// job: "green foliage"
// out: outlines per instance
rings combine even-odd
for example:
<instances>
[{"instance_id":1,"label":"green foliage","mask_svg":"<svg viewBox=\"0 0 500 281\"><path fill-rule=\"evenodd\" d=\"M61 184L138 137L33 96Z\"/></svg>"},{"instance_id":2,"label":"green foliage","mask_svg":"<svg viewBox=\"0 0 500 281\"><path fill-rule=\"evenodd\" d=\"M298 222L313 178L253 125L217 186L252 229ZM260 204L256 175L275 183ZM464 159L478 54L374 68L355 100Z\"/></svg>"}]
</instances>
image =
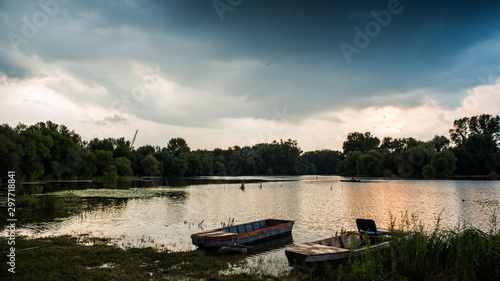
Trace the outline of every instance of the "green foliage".
<instances>
[{"instance_id":1,"label":"green foliage","mask_svg":"<svg viewBox=\"0 0 500 281\"><path fill-rule=\"evenodd\" d=\"M168 142L167 147L168 151L170 152L172 156L176 157L180 155L182 153L186 153L190 152L190 148L187 143L185 139L181 138L173 138Z\"/></svg>"},{"instance_id":2,"label":"green foliage","mask_svg":"<svg viewBox=\"0 0 500 281\"><path fill-rule=\"evenodd\" d=\"M94 150L93 154L96 160L96 168L97 170L95 175L100 176L108 174L114 171L114 164L113 155L111 151L99 150Z\"/></svg>"},{"instance_id":3,"label":"green foliage","mask_svg":"<svg viewBox=\"0 0 500 281\"><path fill-rule=\"evenodd\" d=\"M496 224L497 219L495 215L491 216L494 222L490 231L486 233L474 228L467 228L459 225L455 229L445 230L439 228L439 216L435 228L430 230L424 229L417 215L408 216L405 212L398 225L395 219L391 219L390 236L390 247L386 249L376 249L370 248L359 256L353 256L349 259L340 263L324 263L319 265L316 271L306 276L294 274L290 276L306 280L500 280L500 234Z\"/></svg>"},{"instance_id":4,"label":"green foliage","mask_svg":"<svg viewBox=\"0 0 500 281\"><path fill-rule=\"evenodd\" d=\"M340 159L341 153L337 151L329 150L324 150L318 150L314 151L306 152L302 155L302 157L306 163L308 168L308 174L337 174L336 167Z\"/></svg>"},{"instance_id":5,"label":"green foliage","mask_svg":"<svg viewBox=\"0 0 500 281\"><path fill-rule=\"evenodd\" d=\"M355 176L358 174L357 167L357 162L358 158L362 156L364 154L360 151L349 151L344 159L340 162L339 163L338 170L339 174L347 176Z\"/></svg>"},{"instance_id":6,"label":"green foliage","mask_svg":"<svg viewBox=\"0 0 500 281\"><path fill-rule=\"evenodd\" d=\"M423 176L429 178L443 178L450 177L456 169L456 164L457 160L454 154L449 150L444 150L433 154L431 158L430 163L423 167Z\"/></svg>"},{"instance_id":7,"label":"green foliage","mask_svg":"<svg viewBox=\"0 0 500 281\"><path fill-rule=\"evenodd\" d=\"M119 157L114 160L114 163L118 176L129 176L133 175L133 173L130 160L124 157Z\"/></svg>"},{"instance_id":8,"label":"green foliage","mask_svg":"<svg viewBox=\"0 0 500 281\"><path fill-rule=\"evenodd\" d=\"M186 172L188 168L188 162L184 159L177 157L178 158L174 158L172 161L171 169L169 170L169 174L177 176L183 176Z\"/></svg>"},{"instance_id":9,"label":"green foliage","mask_svg":"<svg viewBox=\"0 0 500 281\"><path fill-rule=\"evenodd\" d=\"M156 176L160 175L159 163L157 159L152 155L154 154L148 154L145 158L141 160L141 164L143 168L144 174L150 176Z\"/></svg>"},{"instance_id":10,"label":"green foliage","mask_svg":"<svg viewBox=\"0 0 500 281\"><path fill-rule=\"evenodd\" d=\"M358 175L371 176L381 176L383 171L381 156L377 151L372 150L358 157L356 161L356 167Z\"/></svg>"},{"instance_id":11,"label":"green foliage","mask_svg":"<svg viewBox=\"0 0 500 281\"><path fill-rule=\"evenodd\" d=\"M380 145L380 140L369 132L361 133L358 132L348 133L347 140L343 144L343 152L345 156L351 151L359 151L363 152L375 149Z\"/></svg>"},{"instance_id":12,"label":"green foliage","mask_svg":"<svg viewBox=\"0 0 500 281\"><path fill-rule=\"evenodd\" d=\"M0 125L0 177L5 178L7 170L15 170L19 180L65 179L90 178L104 176L108 179L114 179L118 176L142 175L183 176L216 175L290 175L313 174L333 174L337 172L345 176L365 175L370 176L431 177L448 177L452 174L461 175L487 175L493 172L500 173L500 153L498 145L500 141L500 117L483 114L479 116L466 117L456 120L450 132L454 147L449 148L450 140L443 136L435 136L432 140L425 142L411 138L400 138L384 137L382 142L369 132L362 133L356 132L349 133L343 145L343 152L328 150L320 150L303 153L296 140L288 139L242 147L236 146L227 149L201 150L191 151L185 139L177 137L170 140L166 147L147 145L134 149L129 141L122 138L91 139L88 143L82 141L80 136L63 125L54 124L50 121L37 123L31 126L20 124L13 128L6 124Z\"/></svg>"},{"instance_id":13,"label":"green foliage","mask_svg":"<svg viewBox=\"0 0 500 281\"><path fill-rule=\"evenodd\" d=\"M37 211L54 211L57 207L58 201L57 197L53 196L38 196L26 195L17 197L16 202L16 207L21 208L26 208Z\"/></svg>"},{"instance_id":14,"label":"green foliage","mask_svg":"<svg viewBox=\"0 0 500 281\"><path fill-rule=\"evenodd\" d=\"M221 273L231 266L238 267L244 266L245 255L220 255L202 251L172 252L150 248L140 248L123 249L112 245L108 239L88 238L73 238L66 236L34 239L16 238L16 273L12 274L5 269L0 272L0 280L280 280L271 276L250 275L245 273L226 275ZM10 247L5 243L0 243L0 251L3 257L7 255Z\"/></svg>"},{"instance_id":15,"label":"green foliage","mask_svg":"<svg viewBox=\"0 0 500 281\"><path fill-rule=\"evenodd\" d=\"M454 143L458 146L462 145L467 139L474 135L482 135L491 137L496 143L498 145L500 141L500 116L492 116L488 114L484 114L476 116L468 117L464 117L460 119L455 120L453 124L453 128L449 130L451 139Z\"/></svg>"},{"instance_id":16,"label":"green foliage","mask_svg":"<svg viewBox=\"0 0 500 281\"><path fill-rule=\"evenodd\" d=\"M457 173L464 175L484 175L488 174L495 169L495 155L498 150L498 148L492 136L488 135L475 134L462 141L462 143L453 150L454 153L457 158Z\"/></svg>"}]
</instances>

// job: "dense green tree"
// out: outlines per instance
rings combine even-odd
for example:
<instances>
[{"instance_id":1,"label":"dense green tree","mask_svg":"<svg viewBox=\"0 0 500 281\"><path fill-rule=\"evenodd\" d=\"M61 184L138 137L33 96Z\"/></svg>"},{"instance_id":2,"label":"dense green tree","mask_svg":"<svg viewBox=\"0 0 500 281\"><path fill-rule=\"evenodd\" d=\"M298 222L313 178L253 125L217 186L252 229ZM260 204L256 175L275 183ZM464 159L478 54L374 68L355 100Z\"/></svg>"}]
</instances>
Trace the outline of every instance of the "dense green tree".
<instances>
[{"instance_id":1,"label":"dense green tree","mask_svg":"<svg viewBox=\"0 0 500 281\"><path fill-rule=\"evenodd\" d=\"M434 146L436 151L439 152L445 149L449 148L450 142L450 140L444 136L441 136L435 135L433 139L429 142L432 143Z\"/></svg>"},{"instance_id":2,"label":"dense green tree","mask_svg":"<svg viewBox=\"0 0 500 281\"><path fill-rule=\"evenodd\" d=\"M186 176L195 176L202 175L203 173L203 168L201 159L199 154L197 153L189 153L185 152L178 156L183 159L188 163L188 167L186 172L185 173Z\"/></svg>"},{"instance_id":3,"label":"dense green tree","mask_svg":"<svg viewBox=\"0 0 500 281\"><path fill-rule=\"evenodd\" d=\"M473 135L486 135L490 136L498 145L500 142L500 116L493 116L489 114L484 114L476 116L468 117L464 117L460 119L455 120L453 124L453 128L449 130L451 140L458 146L464 143L466 139Z\"/></svg>"},{"instance_id":4,"label":"dense green tree","mask_svg":"<svg viewBox=\"0 0 500 281\"><path fill-rule=\"evenodd\" d=\"M457 173L464 175L486 175L495 170L495 154L498 150L496 143L491 135L476 134L470 136L461 143L461 145L457 146L453 151L457 159Z\"/></svg>"},{"instance_id":5,"label":"dense green tree","mask_svg":"<svg viewBox=\"0 0 500 281\"><path fill-rule=\"evenodd\" d=\"M323 149L325 150L320 150L305 152L302 157L308 166L309 174L337 174L336 168L337 164L340 160L341 153L338 151ZM312 173L312 168L316 172Z\"/></svg>"},{"instance_id":6,"label":"dense green tree","mask_svg":"<svg viewBox=\"0 0 500 281\"><path fill-rule=\"evenodd\" d=\"M95 139L90 140L88 144L87 145L87 149L92 152L93 152L96 150L100 150L113 152L114 150L113 138L108 138L101 140L97 138L93 138Z\"/></svg>"},{"instance_id":7,"label":"dense green tree","mask_svg":"<svg viewBox=\"0 0 500 281\"><path fill-rule=\"evenodd\" d=\"M94 154L82 146L80 146L76 149L78 149L78 154L80 158L81 156L81 161L76 161L73 163L78 163L76 167L76 173L77 177L82 178L90 178L95 174L97 170L96 163L96 159Z\"/></svg>"},{"instance_id":8,"label":"dense green tree","mask_svg":"<svg viewBox=\"0 0 500 281\"><path fill-rule=\"evenodd\" d=\"M127 139L121 138L93 139L87 143L83 141L80 136L66 127L49 121L37 123L31 126L20 124L13 128L6 124L0 126L0 169L4 171L0 177L5 177L6 171L14 169L20 179L89 178L93 176L112 175L118 172L121 176L134 174L139 175L189 176L206 175L243 175L266 174L295 175L307 173L335 174L334 166L343 175L354 175L420 177L447 177L453 169L453 159L457 160L455 175L486 175L493 171L500 172L499 131L499 117L485 114L455 120L454 126L450 131L454 147L449 148L450 141L445 136L437 136L425 143L410 137L406 138L397 138L385 137L382 142L369 132L362 133L356 132L350 133L343 144L344 152L322 150L303 153L296 140L289 139L257 144L253 146L233 146L226 149L217 148L212 151L203 150L191 151L185 140L181 138L171 139L166 147L144 145L135 150ZM454 158L450 157L450 149L453 153Z\"/></svg>"},{"instance_id":9,"label":"dense green tree","mask_svg":"<svg viewBox=\"0 0 500 281\"><path fill-rule=\"evenodd\" d=\"M381 176L383 172L383 168L381 159L381 155L375 150L371 150L362 155L358 156L356 162L356 169L358 175L369 176Z\"/></svg>"},{"instance_id":10,"label":"dense green tree","mask_svg":"<svg viewBox=\"0 0 500 281\"><path fill-rule=\"evenodd\" d=\"M396 157L395 158L395 162L398 168L398 175L404 177L422 177L423 173L423 167L430 162L432 155L435 151L435 147L431 144L427 143L416 147L414 147L403 152Z\"/></svg>"},{"instance_id":11,"label":"dense green tree","mask_svg":"<svg viewBox=\"0 0 500 281\"><path fill-rule=\"evenodd\" d=\"M105 175L107 175L114 171L114 163L112 151L98 150L93 151L93 152L96 162L96 175L100 176Z\"/></svg>"},{"instance_id":12,"label":"dense green tree","mask_svg":"<svg viewBox=\"0 0 500 281\"><path fill-rule=\"evenodd\" d=\"M349 151L343 160L339 162L338 169L339 174L345 176L356 176L358 172L357 169L357 159L364 154L360 151Z\"/></svg>"},{"instance_id":13,"label":"dense green tree","mask_svg":"<svg viewBox=\"0 0 500 281\"><path fill-rule=\"evenodd\" d=\"M394 139L391 137L385 137L382 142L382 143L379 148L383 148L387 149L392 152L398 153L398 154L410 149L413 148L417 147L423 144L423 142L415 139L411 137L407 138L398 138Z\"/></svg>"},{"instance_id":14,"label":"dense green tree","mask_svg":"<svg viewBox=\"0 0 500 281\"><path fill-rule=\"evenodd\" d=\"M188 168L188 164L187 160L183 159L179 157L175 157L172 161L171 168L168 174L174 176L184 176Z\"/></svg>"},{"instance_id":15,"label":"dense green tree","mask_svg":"<svg viewBox=\"0 0 500 281\"><path fill-rule=\"evenodd\" d=\"M173 138L168 142L167 147L167 148L170 152L172 156L177 157L182 153L186 153L190 152L190 148L187 143L185 139L179 137L177 138Z\"/></svg>"},{"instance_id":16,"label":"dense green tree","mask_svg":"<svg viewBox=\"0 0 500 281\"><path fill-rule=\"evenodd\" d=\"M497 151L495 154L495 172L499 174L500 174L500 151Z\"/></svg>"},{"instance_id":17,"label":"dense green tree","mask_svg":"<svg viewBox=\"0 0 500 281\"><path fill-rule=\"evenodd\" d=\"M255 175L257 171L256 163L255 162L255 158L253 154L254 153L247 155L246 154L243 164L243 170L246 175Z\"/></svg>"},{"instance_id":18,"label":"dense green tree","mask_svg":"<svg viewBox=\"0 0 500 281\"><path fill-rule=\"evenodd\" d=\"M202 169L202 175L213 175L214 173L214 167L215 161L214 156L212 152L205 151L201 152L197 152L200 153L200 158Z\"/></svg>"},{"instance_id":19,"label":"dense green tree","mask_svg":"<svg viewBox=\"0 0 500 281\"><path fill-rule=\"evenodd\" d=\"M143 168L144 174L144 175L151 176L156 176L160 175L160 169L158 160L152 155L154 154L149 154L141 160L141 164Z\"/></svg>"},{"instance_id":20,"label":"dense green tree","mask_svg":"<svg viewBox=\"0 0 500 281\"><path fill-rule=\"evenodd\" d=\"M132 167L131 166L131 162L128 158L124 157L119 157L114 160L114 165L115 165L118 176L129 176L133 175Z\"/></svg>"},{"instance_id":21,"label":"dense green tree","mask_svg":"<svg viewBox=\"0 0 500 281\"><path fill-rule=\"evenodd\" d=\"M131 142L122 137L121 138L115 139L113 140L114 148L113 153L113 157L116 159L120 157L125 157L129 159L130 161L132 151L133 149L131 145Z\"/></svg>"},{"instance_id":22,"label":"dense green tree","mask_svg":"<svg viewBox=\"0 0 500 281\"><path fill-rule=\"evenodd\" d=\"M456 164L457 160L454 154L450 150L446 149L439 152L434 153L431 158L430 163L425 165L423 168L423 176L429 178L444 178L449 177L453 174L456 169Z\"/></svg>"},{"instance_id":23,"label":"dense green tree","mask_svg":"<svg viewBox=\"0 0 500 281\"><path fill-rule=\"evenodd\" d=\"M213 171L215 175L221 176L225 176L226 174L226 167L225 163L226 161L223 155L221 154L219 154L215 159L214 165L214 169Z\"/></svg>"},{"instance_id":24,"label":"dense green tree","mask_svg":"<svg viewBox=\"0 0 500 281\"><path fill-rule=\"evenodd\" d=\"M359 151L363 152L376 149L380 144L380 140L369 132L361 133L358 132L348 133L347 140L343 144L343 151L344 155L351 151Z\"/></svg>"},{"instance_id":25,"label":"dense green tree","mask_svg":"<svg viewBox=\"0 0 500 281\"><path fill-rule=\"evenodd\" d=\"M1 171L0 179L6 176L8 171L16 171L18 177L22 177L20 166L21 168L21 160L23 152L23 148L20 142L18 133L12 128L7 124L0 125L0 173Z\"/></svg>"},{"instance_id":26,"label":"dense green tree","mask_svg":"<svg viewBox=\"0 0 500 281\"><path fill-rule=\"evenodd\" d=\"M171 168L172 163L173 159L172 155L170 153L167 148L162 148L161 150L156 152L154 155L157 160L158 160L159 164L159 169L162 175L165 176L169 175L169 171Z\"/></svg>"},{"instance_id":27,"label":"dense green tree","mask_svg":"<svg viewBox=\"0 0 500 281\"><path fill-rule=\"evenodd\" d=\"M36 180L42 178L48 170L45 169L46 165L44 165L46 161L50 160L50 152L54 142L52 138L43 134L36 126L32 126L20 132L20 142L23 148L23 154L21 158L21 172L31 180Z\"/></svg>"}]
</instances>

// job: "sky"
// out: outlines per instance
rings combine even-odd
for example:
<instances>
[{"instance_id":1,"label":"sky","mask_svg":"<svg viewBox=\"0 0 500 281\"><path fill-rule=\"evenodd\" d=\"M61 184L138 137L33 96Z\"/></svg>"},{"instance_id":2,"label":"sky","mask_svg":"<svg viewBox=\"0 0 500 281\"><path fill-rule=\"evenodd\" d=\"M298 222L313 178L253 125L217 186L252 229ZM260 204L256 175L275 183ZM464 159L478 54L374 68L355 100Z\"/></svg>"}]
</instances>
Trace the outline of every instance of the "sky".
<instances>
[{"instance_id":1,"label":"sky","mask_svg":"<svg viewBox=\"0 0 500 281\"><path fill-rule=\"evenodd\" d=\"M164 147L171 138L183 137L192 149L208 149L244 146L290 138L296 140L303 151L322 149L341 150L348 133L369 131L377 137L412 137L426 141L437 135L447 136L455 119L485 113L498 116L500 109L500 2L390 0L350 1L218 0L213 1L181 0L152 1L146 0L105 1L51 0L28 1L0 0L0 122L15 126L20 122L29 125L50 120L76 131L84 140L123 137L131 141L138 129L135 148L147 144Z\"/></svg>"}]
</instances>

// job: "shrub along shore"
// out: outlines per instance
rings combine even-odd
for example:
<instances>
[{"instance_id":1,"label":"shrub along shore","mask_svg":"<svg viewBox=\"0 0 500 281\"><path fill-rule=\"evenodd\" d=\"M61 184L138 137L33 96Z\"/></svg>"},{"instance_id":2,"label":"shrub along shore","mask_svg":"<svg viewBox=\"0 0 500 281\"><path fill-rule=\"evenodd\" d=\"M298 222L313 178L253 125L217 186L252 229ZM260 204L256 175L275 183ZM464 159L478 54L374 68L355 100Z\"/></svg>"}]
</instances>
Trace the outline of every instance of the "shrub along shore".
<instances>
[{"instance_id":1,"label":"shrub along shore","mask_svg":"<svg viewBox=\"0 0 500 281\"><path fill-rule=\"evenodd\" d=\"M8 272L4 262L0 276L2 280L67 280L252 280L500 280L500 232L496 223L498 219L493 215L491 221L491 230L487 232L472 228L459 227L451 230L443 230L439 228L439 218L434 230L424 230L423 226L415 223L415 217L405 219L396 231L392 222L391 247L380 251L370 250L359 256L354 256L340 263L320 263L314 272L297 272L292 270L280 273L276 276L263 273L257 269L249 268L243 255L225 255L202 251L172 252L150 248L140 248L122 249L111 244L109 240L84 237L75 238L66 236L34 239L23 237L16 237L16 274ZM1 256L7 256L10 249L5 240L0 242ZM404 239L408 233L412 233L411 237ZM243 270L235 271L230 269L238 268Z\"/></svg>"}]
</instances>

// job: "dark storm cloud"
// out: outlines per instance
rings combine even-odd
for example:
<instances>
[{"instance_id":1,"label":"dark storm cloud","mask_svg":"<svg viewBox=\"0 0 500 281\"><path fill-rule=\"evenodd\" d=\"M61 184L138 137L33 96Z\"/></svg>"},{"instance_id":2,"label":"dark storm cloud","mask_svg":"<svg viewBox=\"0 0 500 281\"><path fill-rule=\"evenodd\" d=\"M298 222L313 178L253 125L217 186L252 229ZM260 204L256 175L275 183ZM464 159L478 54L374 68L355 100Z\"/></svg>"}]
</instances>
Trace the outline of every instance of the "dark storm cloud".
<instances>
[{"instance_id":1,"label":"dark storm cloud","mask_svg":"<svg viewBox=\"0 0 500 281\"><path fill-rule=\"evenodd\" d=\"M466 1L228 1L43 1L37 2L1 1L2 54L0 71L9 77L20 78L44 74L42 69L38 74L26 60L14 59L17 52L29 58L35 56L43 62L63 69L82 84L105 88L109 94L91 97L61 86L53 86L75 101L99 103L102 107L131 96L134 89L143 84L144 76L139 76L134 68L138 64L159 69L163 77L192 94L192 100L177 103L157 102L164 95L172 100L185 92L165 93L155 88L143 99L128 107L129 112L145 119L172 124L198 126L212 124L221 118L269 118L274 109L286 106L299 120L317 112L340 109L347 106L360 108L375 105L418 106L430 97L444 106L453 107L459 105L465 90L484 83L486 76L489 84L500 76L500 56L494 47L500 46L500 3L496 1L471 2ZM36 26L37 32L30 38L23 35L28 21L42 23L42 12L47 15L47 23ZM15 34L25 39L15 47L9 34ZM352 47L350 55L340 46L344 43ZM58 11L50 10L48 3L58 3ZM377 13L385 23L374 18ZM370 39L359 44L363 36Z\"/></svg>"}]
</instances>

